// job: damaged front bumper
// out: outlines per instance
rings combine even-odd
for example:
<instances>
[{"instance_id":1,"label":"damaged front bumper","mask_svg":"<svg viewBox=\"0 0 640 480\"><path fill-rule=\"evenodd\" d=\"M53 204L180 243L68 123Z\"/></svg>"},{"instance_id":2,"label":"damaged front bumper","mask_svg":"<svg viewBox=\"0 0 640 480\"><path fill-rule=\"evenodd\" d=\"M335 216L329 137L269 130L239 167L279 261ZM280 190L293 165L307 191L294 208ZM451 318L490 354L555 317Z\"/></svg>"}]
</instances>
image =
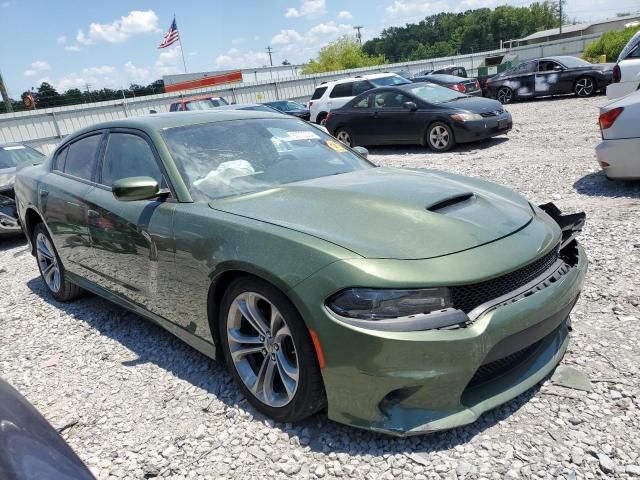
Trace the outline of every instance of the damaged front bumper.
<instances>
[{"instance_id":1,"label":"damaged front bumper","mask_svg":"<svg viewBox=\"0 0 640 480\"><path fill-rule=\"evenodd\" d=\"M569 315L581 292L587 269L586 253L573 236L584 224L584 215L564 216L550 208L542 207L563 231L561 239L556 226L553 235L545 240L544 252L560 247L558 261L524 289L514 290L510 296L495 299L477 312L470 312L468 322L456 328L415 331L379 331L358 327L344 322L326 307L314 312L302 312L305 319L312 318L310 327L317 332L326 362L323 377L327 394L329 418L353 426L399 436L417 435L460 426L473 422L483 413L513 399L538 383L555 368L566 351L570 324ZM424 272L454 270L460 266L460 272L476 269L474 276L493 258L506 257L509 262L525 254L553 221L539 212L543 220L498 242L457 254L457 259L436 258L411 262ZM324 288L332 276L339 276L340 261L294 288L294 296L309 296ZM370 260L366 264L369 272L395 269L395 261L380 261L375 265Z\"/></svg>"},{"instance_id":2,"label":"damaged front bumper","mask_svg":"<svg viewBox=\"0 0 640 480\"><path fill-rule=\"evenodd\" d=\"M19 223L16 204L11 191L7 191L0 193L0 235L9 234L15 234L21 232L21 227Z\"/></svg>"}]
</instances>

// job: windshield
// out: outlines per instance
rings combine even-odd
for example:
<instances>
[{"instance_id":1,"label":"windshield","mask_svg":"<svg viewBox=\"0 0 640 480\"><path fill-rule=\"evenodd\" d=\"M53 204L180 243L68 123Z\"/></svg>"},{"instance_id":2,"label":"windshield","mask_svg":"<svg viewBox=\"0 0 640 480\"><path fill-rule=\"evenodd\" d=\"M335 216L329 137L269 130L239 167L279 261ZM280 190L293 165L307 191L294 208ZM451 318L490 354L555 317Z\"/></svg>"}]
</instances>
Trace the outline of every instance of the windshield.
<instances>
[{"instance_id":1,"label":"windshield","mask_svg":"<svg viewBox=\"0 0 640 480\"><path fill-rule=\"evenodd\" d=\"M32 162L43 161L44 155L32 148L20 145L16 145L14 146L10 146L0 147L0 169L11 168L15 167L24 162Z\"/></svg>"},{"instance_id":2,"label":"windshield","mask_svg":"<svg viewBox=\"0 0 640 480\"><path fill-rule=\"evenodd\" d=\"M274 119L248 119L224 121L166 129L163 133L164 139L190 193L194 200L205 201L228 196L268 189L280 185L375 167L348 149L333 137L302 121L288 118Z\"/></svg>"},{"instance_id":3,"label":"windshield","mask_svg":"<svg viewBox=\"0 0 640 480\"><path fill-rule=\"evenodd\" d=\"M186 103L186 109L190 111L201 110L207 110L215 108L223 105L227 105L226 101L221 98L217 99L205 99L194 101L190 101Z\"/></svg>"},{"instance_id":4,"label":"windshield","mask_svg":"<svg viewBox=\"0 0 640 480\"><path fill-rule=\"evenodd\" d=\"M374 79L369 79L369 81L377 87L386 86L390 86L401 85L411 83L410 81L404 78L397 75L392 75L394 76L376 78Z\"/></svg>"},{"instance_id":5,"label":"windshield","mask_svg":"<svg viewBox=\"0 0 640 480\"><path fill-rule=\"evenodd\" d=\"M593 65L592 64L582 59L576 57L567 56L558 58L558 60L568 68L575 68L587 66Z\"/></svg>"},{"instance_id":6,"label":"windshield","mask_svg":"<svg viewBox=\"0 0 640 480\"><path fill-rule=\"evenodd\" d=\"M266 104L281 111L285 111L285 112L297 110L304 110L307 108L301 104L294 101L279 101L277 102L273 102Z\"/></svg>"},{"instance_id":7,"label":"windshield","mask_svg":"<svg viewBox=\"0 0 640 480\"><path fill-rule=\"evenodd\" d=\"M415 87L408 88L412 94L425 101L432 104L436 104L453 101L457 99L467 97L467 95L462 94L448 88L429 83L424 83L420 84L415 84Z\"/></svg>"}]
</instances>

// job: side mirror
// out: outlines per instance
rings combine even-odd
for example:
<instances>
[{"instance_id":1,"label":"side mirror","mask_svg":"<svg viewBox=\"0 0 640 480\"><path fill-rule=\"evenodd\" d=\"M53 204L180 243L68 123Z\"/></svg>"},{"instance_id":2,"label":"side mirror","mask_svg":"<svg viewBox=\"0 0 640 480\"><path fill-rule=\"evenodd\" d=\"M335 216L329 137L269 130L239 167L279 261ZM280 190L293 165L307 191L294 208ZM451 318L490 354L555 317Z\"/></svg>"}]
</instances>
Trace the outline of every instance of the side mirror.
<instances>
[{"instance_id":1,"label":"side mirror","mask_svg":"<svg viewBox=\"0 0 640 480\"><path fill-rule=\"evenodd\" d=\"M561 71L564 69L559 65L555 65L553 68L554 71Z\"/></svg>"},{"instance_id":2,"label":"side mirror","mask_svg":"<svg viewBox=\"0 0 640 480\"><path fill-rule=\"evenodd\" d=\"M369 151L364 147L358 146L354 147L353 146L353 150L361 156L365 158L365 159L368 158Z\"/></svg>"},{"instance_id":3,"label":"side mirror","mask_svg":"<svg viewBox=\"0 0 640 480\"><path fill-rule=\"evenodd\" d=\"M404 108L410 110L410 111L414 111L418 108L415 102L409 101L408 102L404 102L403 105Z\"/></svg>"},{"instance_id":4,"label":"side mirror","mask_svg":"<svg viewBox=\"0 0 640 480\"><path fill-rule=\"evenodd\" d=\"M147 200L157 197L159 193L159 185L157 181L150 177L142 176L144 177L130 177L121 179L114 182L112 189L113 194L119 201L128 201Z\"/></svg>"}]
</instances>

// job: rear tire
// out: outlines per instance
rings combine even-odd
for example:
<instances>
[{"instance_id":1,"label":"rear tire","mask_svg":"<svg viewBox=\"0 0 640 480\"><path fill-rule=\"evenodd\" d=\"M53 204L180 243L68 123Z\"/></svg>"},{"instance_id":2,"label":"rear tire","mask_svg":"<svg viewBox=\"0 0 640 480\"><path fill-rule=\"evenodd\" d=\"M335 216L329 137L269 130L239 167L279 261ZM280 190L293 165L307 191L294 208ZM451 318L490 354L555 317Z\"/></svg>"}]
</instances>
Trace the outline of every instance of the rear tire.
<instances>
[{"instance_id":1,"label":"rear tire","mask_svg":"<svg viewBox=\"0 0 640 480\"><path fill-rule=\"evenodd\" d=\"M53 297L60 301L64 302L72 300L82 295L84 291L76 285L70 282L67 278L66 272L59 257L47 230L42 222L35 226L33 234L33 243L35 247L38 266L42 279L47 289Z\"/></svg>"},{"instance_id":2,"label":"rear tire","mask_svg":"<svg viewBox=\"0 0 640 480\"><path fill-rule=\"evenodd\" d=\"M513 100L513 92L509 87L505 87L503 86L498 89L496 96L496 99L501 102L500 103L504 104L508 104L512 102Z\"/></svg>"},{"instance_id":3,"label":"rear tire","mask_svg":"<svg viewBox=\"0 0 640 480\"><path fill-rule=\"evenodd\" d=\"M316 121L316 123L319 125L325 126L326 124L326 120L328 115L326 112L322 112L317 116Z\"/></svg>"},{"instance_id":4,"label":"rear tire","mask_svg":"<svg viewBox=\"0 0 640 480\"><path fill-rule=\"evenodd\" d=\"M345 128L342 127L337 129L335 134L335 138L346 145L350 147L353 147L353 138L350 132Z\"/></svg>"},{"instance_id":5,"label":"rear tire","mask_svg":"<svg viewBox=\"0 0 640 480\"><path fill-rule=\"evenodd\" d=\"M456 143L452 129L445 123L441 122L435 122L428 126L426 137L426 143L431 150L438 152L445 152L453 148Z\"/></svg>"},{"instance_id":6,"label":"rear tire","mask_svg":"<svg viewBox=\"0 0 640 480\"><path fill-rule=\"evenodd\" d=\"M261 413L280 422L296 422L306 418L323 408L326 403L324 388L317 357L308 331L300 315L285 295L273 286L256 278L247 276L234 279L223 295L218 322L220 345L230 373L248 401Z\"/></svg>"},{"instance_id":7,"label":"rear tire","mask_svg":"<svg viewBox=\"0 0 640 480\"><path fill-rule=\"evenodd\" d=\"M596 91L596 87L595 83L593 79L589 77L582 77L575 81L574 88L574 92L577 96L582 98L592 96Z\"/></svg>"}]
</instances>

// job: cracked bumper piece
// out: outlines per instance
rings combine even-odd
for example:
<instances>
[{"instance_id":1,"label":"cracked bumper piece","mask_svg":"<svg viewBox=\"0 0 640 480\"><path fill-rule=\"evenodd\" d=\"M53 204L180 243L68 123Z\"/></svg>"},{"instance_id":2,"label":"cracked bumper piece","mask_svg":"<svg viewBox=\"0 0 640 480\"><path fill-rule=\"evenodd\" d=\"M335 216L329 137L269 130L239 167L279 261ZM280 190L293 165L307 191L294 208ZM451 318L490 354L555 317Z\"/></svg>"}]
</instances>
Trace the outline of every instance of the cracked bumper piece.
<instances>
[{"instance_id":1,"label":"cracked bumper piece","mask_svg":"<svg viewBox=\"0 0 640 480\"><path fill-rule=\"evenodd\" d=\"M581 291L587 268L585 251L575 241L569 246L575 254L574 262L560 276L528 296L521 296L515 301L501 303L483 313L470 324L462 328L403 332L384 332L356 327L342 322L326 308L324 314L322 330L332 340L325 342L321 341L327 365L323 372L328 401L328 418L349 425L399 436L422 434L456 427L473 422L483 413L500 405L523 393L541 381L562 359L568 343L569 315Z\"/></svg>"}]
</instances>

